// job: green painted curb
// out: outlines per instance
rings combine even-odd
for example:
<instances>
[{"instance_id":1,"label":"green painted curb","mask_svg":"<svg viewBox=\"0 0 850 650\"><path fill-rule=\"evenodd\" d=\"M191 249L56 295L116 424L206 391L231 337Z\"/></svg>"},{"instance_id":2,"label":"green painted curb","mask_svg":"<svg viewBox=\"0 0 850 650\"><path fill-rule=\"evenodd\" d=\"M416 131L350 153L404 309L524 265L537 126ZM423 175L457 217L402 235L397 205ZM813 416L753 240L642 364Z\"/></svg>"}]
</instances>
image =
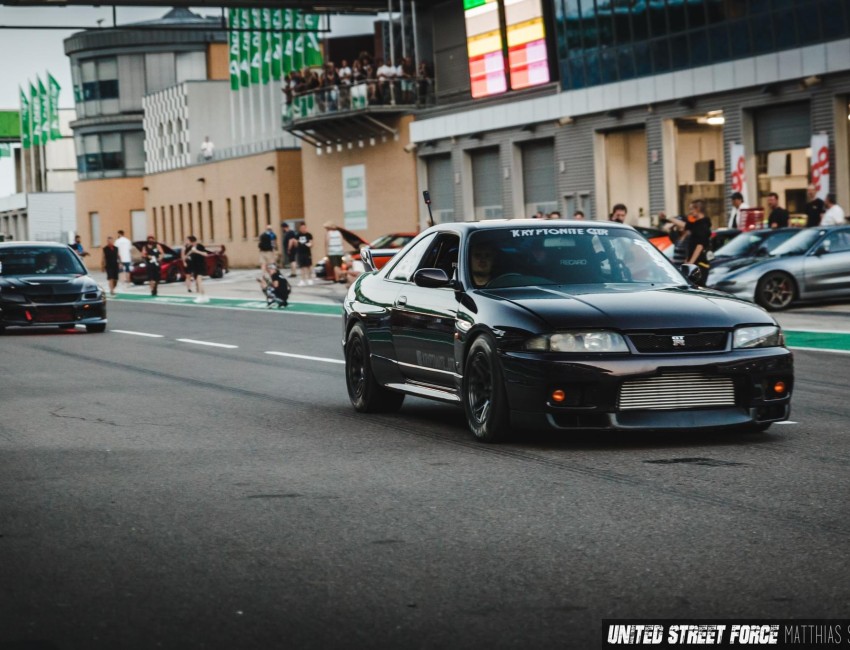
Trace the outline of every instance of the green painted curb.
<instances>
[{"instance_id":1,"label":"green painted curb","mask_svg":"<svg viewBox=\"0 0 850 650\"><path fill-rule=\"evenodd\" d=\"M261 311L269 311L283 313L317 314L324 315L342 315L342 305L330 305L314 303L289 303L288 307L281 309L268 307L265 301L255 300L243 300L231 298L223 298L211 297L208 303L200 305L194 303L194 297L137 295L129 294L119 294L118 296L110 297L109 300L122 301L145 302L156 304L171 304L238 309L247 309Z\"/></svg>"},{"instance_id":2,"label":"green painted curb","mask_svg":"<svg viewBox=\"0 0 850 650\"><path fill-rule=\"evenodd\" d=\"M786 344L790 347L799 347L814 348L828 350L833 350L850 351L850 334L840 333L800 331L784 330Z\"/></svg>"}]
</instances>

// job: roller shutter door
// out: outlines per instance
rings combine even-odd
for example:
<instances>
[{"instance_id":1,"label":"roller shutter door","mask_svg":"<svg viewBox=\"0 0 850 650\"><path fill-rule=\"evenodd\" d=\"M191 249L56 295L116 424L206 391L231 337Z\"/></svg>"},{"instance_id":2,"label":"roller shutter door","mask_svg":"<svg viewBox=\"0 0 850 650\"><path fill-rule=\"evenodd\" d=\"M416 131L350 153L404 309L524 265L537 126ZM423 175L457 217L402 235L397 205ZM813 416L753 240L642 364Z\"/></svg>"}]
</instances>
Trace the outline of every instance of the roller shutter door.
<instances>
[{"instance_id":1,"label":"roller shutter door","mask_svg":"<svg viewBox=\"0 0 850 650\"><path fill-rule=\"evenodd\" d=\"M502 193L499 154L499 149L495 147L474 151L471 156L473 183L473 201L476 220L502 218Z\"/></svg>"},{"instance_id":2,"label":"roller shutter door","mask_svg":"<svg viewBox=\"0 0 850 650\"><path fill-rule=\"evenodd\" d=\"M439 155L427 157L428 188L432 201L431 206L435 223L450 222L454 220L454 190L452 164L450 155Z\"/></svg>"},{"instance_id":3,"label":"roller shutter door","mask_svg":"<svg viewBox=\"0 0 850 650\"><path fill-rule=\"evenodd\" d=\"M758 153L793 149L799 149L809 147L811 138L810 107L807 102L791 104L759 109L755 114L756 147Z\"/></svg>"},{"instance_id":4,"label":"roller shutter door","mask_svg":"<svg viewBox=\"0 0 850 650\"><path fill-rule=\"evenodd\" d=\"M527 214L514 216L532 216L538 209L547 212L557 209L557 196L555 188L554 155L554 143L551 139L542 141L529 143L522 146L522 166L524 201Z\"/></svg>"}]
</instances>

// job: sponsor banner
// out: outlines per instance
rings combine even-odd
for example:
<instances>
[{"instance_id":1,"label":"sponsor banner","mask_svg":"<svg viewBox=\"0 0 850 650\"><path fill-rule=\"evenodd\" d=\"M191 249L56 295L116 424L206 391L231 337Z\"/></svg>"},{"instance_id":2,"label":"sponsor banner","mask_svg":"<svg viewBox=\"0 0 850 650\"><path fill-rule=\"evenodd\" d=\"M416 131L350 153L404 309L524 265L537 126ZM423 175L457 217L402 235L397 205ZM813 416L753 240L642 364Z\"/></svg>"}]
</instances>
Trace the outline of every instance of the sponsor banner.
<instances>
[{"instance_id":1,"label":"sponsor banner","mask_svg":"<svg viewBox=\"0 0 850 650\"><path fill-rule=\"evenodd\" d=\"M21 129L20 127L22 148L26 149L31 147L31 139L32 135L30 115L30 101L25 92L19 88L20 98L20 113Z\"/></svg>"},{"instance_id":2,"label":"sponsor banner","mask_svg":"<svg viewBox=\"0 0 850 650\"><path fill-rule=\"evenodd\" d=\"M258 85L261 80L262 58L262 33L258 31L252 31L250 41L250 81L252 85ZM250 21L252 30L258 30L262 29L262 9L250 9Z\"/></svg>"},{"instance_id":3,"label":"sponsor banner","mask_svg":"<svg viewBox=\"0 0 850 650\"><path fill-rule=\"evenodd\" d=\"M31 110L30 114L31 132L31 141L33 146L39 146L41 143L41 103L36 86L31 82L29 83L30 93L30 106Z\"/></svg>"},{"instance_id":4,"label":"sponsor banner","mask_svg":"<svg viewBox=\"0 0 850 650\"><path fill-rule=\"evenodd\" d=\"M240 9L229 9L229 25L231 29L229 33L229 70L230 74L231 90L238 91L240 87L240 38L238 30L240 22Z\"/></svg>"},{"instance_id":5,"label":"sponsor banner","mask_svg":"<svg viewBox=\"0 0 850 650\"><path fill-rule=\"evenodd\" d=\"M51 140L61 139L59 119L59 98L61 87L49 72L47 75L48 83L50 105L49 122L49 136Z\"/></svg>"},{"instance_id":6,"label":"sponsor banner","mask_svg":"<svg viewBox=\"0 0 850 650\"><path fill-rule=\"evenodd\" d=\"M819 134L811 136L811 184L817 188L817 197L823 200L830 191L829 139L827 134Z\"/></svg>"},{"instance_id":7,"label":"sponsor banner","mask_svg":"<svg viewBox=\"0 0 850 650\"><path fill-rule=\"evenodd\" d=\"M263 31L261 34L261 76L262 84L267 85L271 79L272 58L273 54L272 49L272 9L261 9L262 27Z\"/></svg>"},{"instance_id":8,"label":"sponsor banner","mask_svg":"<svg viewBox=\"0 0 850 650\"><path fill-rule=\"evenodd\" d=\"M343 167L342 175L344 206L344 228L351 230L362 230L367 228L367 206L365 172L365 166L361 164Z\"/></svg>"},{"instance_id":9,"label":"sponsor banner","mask_svg":"<svg viewBox=\"0 0 850 650\"><path fill-rule=\"evenodd\" d=\"M745 204L748 200L748 190L746 174L746 163L744 147L742 144L734 143L730 143L730 162L732 171L730 175L732 193L739 192L743 195Z\"/></svg>"},{"instance_id":10,"label":"sponsor banner","mask_svg":"<svg viewBox=\"0 0 850 650\"><path fill-rule=\"evenodd\" d=\"M641 647L684 647L707 646L723 648L759 647L764 646L783 649L847 647L850 636L850 619L725 619L702 620L602 620L602 647L624 646Z\"/></svg>"},{"instance_id":11,"label":"sponsor banner","mask_svg":"<svg viewBox=\"0 0 850 650\"><path fill-rule=\"evenodd\" d=\"M246 9L242 9L239 18L239 22L241 30L239 35L240 41L240 83L242 88L246 88L250 87L251 81L250 77L251 59L251 19L250 10Z\"/></svg>"},{"instance_id":12,"label":"sponsor banner","mask_svg":"<svg viewBox=\"0 0 850 650\"><path fill-rule=\"evenodd\" d=\"M276 81L282 79L283 53L283 10L279 9L272 10L272 42L271 75L272 79Z\"/></svg>"}]
</instances>

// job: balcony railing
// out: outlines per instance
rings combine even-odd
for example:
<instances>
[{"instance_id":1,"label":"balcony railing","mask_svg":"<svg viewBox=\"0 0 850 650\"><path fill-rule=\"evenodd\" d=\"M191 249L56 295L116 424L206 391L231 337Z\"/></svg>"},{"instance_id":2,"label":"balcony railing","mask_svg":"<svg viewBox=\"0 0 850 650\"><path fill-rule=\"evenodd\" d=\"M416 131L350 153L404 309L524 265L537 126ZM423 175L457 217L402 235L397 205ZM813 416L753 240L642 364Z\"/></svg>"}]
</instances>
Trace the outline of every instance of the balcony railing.
<instances>
[{"instance_id":1,"label":"balcony railing","mask_svg":"<svg viewBox=\"0 0 850 650\"><path fill-rule=\"evenodd\" d=\"M282 110L282 120L284 128L300 120L319 116L351 113L373 108L411 110L434 105L434 86L432 78L407 78L388 80L369 80L355 83L350 85L344 84L329 86L303 92L287 91Z\"/></svg>"}]
</instances>

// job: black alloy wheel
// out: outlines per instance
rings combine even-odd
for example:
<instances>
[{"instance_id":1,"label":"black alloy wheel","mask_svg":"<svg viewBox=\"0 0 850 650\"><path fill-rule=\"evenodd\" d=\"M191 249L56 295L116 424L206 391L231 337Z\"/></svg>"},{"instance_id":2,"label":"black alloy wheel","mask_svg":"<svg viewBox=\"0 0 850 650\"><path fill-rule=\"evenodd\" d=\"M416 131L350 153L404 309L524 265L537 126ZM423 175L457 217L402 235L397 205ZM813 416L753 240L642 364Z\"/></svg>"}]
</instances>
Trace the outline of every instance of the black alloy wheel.
<instances>
[{"instance_id":1,"label":"black alloy wheel","mask_svg":"<svg viewBox=\"0 0 850 650\"><path fill-rule=\"evenodd\" d=\"M769 311L776 311L783 310L789 307L796 297L796 286L794 281L787 273L776 271L767 274L759 280L756 292L756 302Z\"/></svg>"},{"instance_id":2,"label":"black alloy wheel","mask_svg":"<svg viewBox=\"0 0 850 650\"><path fill-rule=\"evenodd\" d=\"M361 323L356 323L348 335L345 353L345 372L347 389L352 404L357 411L366 413L391 412L397 411L401 407L404 400L404 394L386 389L376 381L372 372L370 358L368 342L365 329Z\"/></svg>"},{"instance_id":3,"label":"black alloy wheel","mask_svg":"<svg viewBox=\"0 0 850 650\"><path fill-rule=\"evenodd\" d=\"M210 276L211 278L215 279L219 279L223 277L224 273L222 264L218 263Z\"/></svg>"},{"instance_id":4,"label":"black alloy wheel","mask_svg":"<svg viewBox=\"0 0 850 650\"><path fill-rule=\"evenodd\" d=\"M503 378L494 344L488 336L481 336L473 342L466 360L462 391L463 404L468 426L475 437L482 442L494 443L505 440L509 434L509 416Z\"/></svg>"},{"instance_id":5,"label":"black alloy wheel","mask_svg":"<svg viewBox=\"0 0 850 650\"><path fill-rule=\"evenodd\" d=\"M175 266L171 266L168 271L166 276L165 283L170 283L179 282L181 278L178 270Z\"/></svg>"}]
</instances>

